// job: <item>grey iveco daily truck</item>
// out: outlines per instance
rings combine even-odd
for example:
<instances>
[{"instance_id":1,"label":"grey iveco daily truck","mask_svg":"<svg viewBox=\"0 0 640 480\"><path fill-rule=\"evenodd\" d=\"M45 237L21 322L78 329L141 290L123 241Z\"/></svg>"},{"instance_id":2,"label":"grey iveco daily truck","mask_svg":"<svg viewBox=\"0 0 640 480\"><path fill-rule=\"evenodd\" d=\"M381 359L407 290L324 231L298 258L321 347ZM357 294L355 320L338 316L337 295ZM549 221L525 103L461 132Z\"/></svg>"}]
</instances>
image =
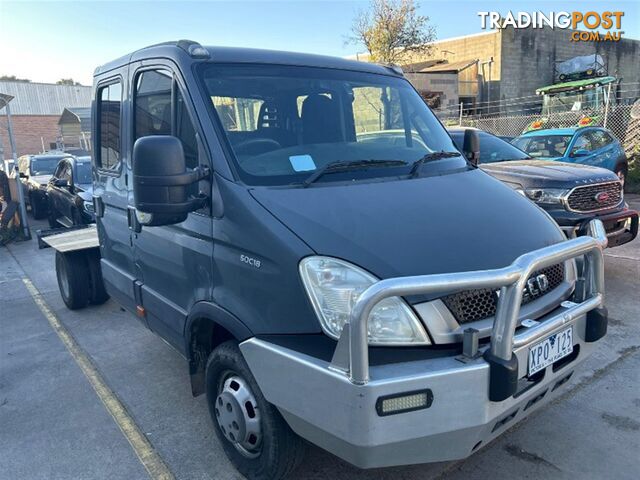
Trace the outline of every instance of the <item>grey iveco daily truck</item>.
<instances>
[{"instance_id":1,"label":"grey iveco daily truck","mask_svg":"<svg viewBox=\"0 0 640 480\"><path fill-rule=\"evenodd\" d=\"M95 70L92 118L94 211L98 225L42 239L55 248L58 281L64 302L73 310L111 297L183 354L188 363L193 395L206 394L215 431L232 463L249 479L276 479L288 476L301 460L306 440L361 468L463 459L561 393L566 382L607 331L602 250L607 242L601 221L590 222L587 236L568 240L546 212L467 161L477 154L477 133L468 133L462 153L398 68L311 55L232 48L210 48L185 40L143 48Z\"/></svg>"}]
</instances>

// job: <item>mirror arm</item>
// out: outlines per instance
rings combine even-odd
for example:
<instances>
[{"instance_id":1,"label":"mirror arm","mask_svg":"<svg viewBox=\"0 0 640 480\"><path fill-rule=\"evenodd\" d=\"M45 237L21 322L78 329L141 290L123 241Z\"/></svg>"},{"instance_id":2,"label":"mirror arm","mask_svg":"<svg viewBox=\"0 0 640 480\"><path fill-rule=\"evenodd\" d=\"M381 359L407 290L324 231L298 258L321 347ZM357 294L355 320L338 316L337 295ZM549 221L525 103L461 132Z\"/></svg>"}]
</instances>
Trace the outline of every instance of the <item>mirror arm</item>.
<instances>
[{"instance_id":1,"label":"mirror arm","mask_svg":"<svg viewBox=\"0 0 640 480\"><path fill-rule=\"evenodd\" d=\"M210 168L200 166L190 171L182 174L166 176L136 176L136 180L140 185L149 186L161 186L165 187L178 186L185 186L190 185L199 181L210 177L211 173Z\"/></svg>"},{"instance_id":2,"label":"mirror arm","mask_svg":"<svg viewBox=\"0 0 640 480\"><path fill-rule=\"evenodd\" d=\"M146 212L150 209L152 209L153 213L166 214L184 213L186 211L195 211L206 206L208 197L204 196L199 196L190 198L185 202L173 204L137 203L136 209L142 212Z\"/></svg>"}]
</instances>

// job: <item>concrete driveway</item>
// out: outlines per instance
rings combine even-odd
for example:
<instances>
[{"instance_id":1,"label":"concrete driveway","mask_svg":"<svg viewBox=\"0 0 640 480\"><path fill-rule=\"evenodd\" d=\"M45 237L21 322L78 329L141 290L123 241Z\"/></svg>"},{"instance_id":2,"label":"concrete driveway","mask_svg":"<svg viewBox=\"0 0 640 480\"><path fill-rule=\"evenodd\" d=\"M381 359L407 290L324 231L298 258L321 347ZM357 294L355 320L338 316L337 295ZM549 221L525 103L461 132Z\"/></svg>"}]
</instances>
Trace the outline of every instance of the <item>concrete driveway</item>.
<instances>
[{"instance_id":1,"label":"concrete driveway","mask_svg":"<svg viewBox=\"0 0 640 480\"><path fill-rule=\"evenodd\" d=\"M204 397L191 397L186 363L182 357L113 302L75 312L66 309L57 290L52 250L38 250L35 240L0 248L0 479L134 479L143 478L214 479L241 479L227 460L213 432ZM573 377L564 395L464 461L365 471L358 470L312 446L295 479L420 479L595 478L637 479L640 464L640 239L629 244L606 252L607 305L610 313L609 333L596 352ZM167 469L160 473L146 470L129 437L117 424L107 402L100 398L34 298L39 299L58 321L105 384L150 449ZM640 209L640 196L629 199L634 208Z\"/></svg>"}]
</instances>

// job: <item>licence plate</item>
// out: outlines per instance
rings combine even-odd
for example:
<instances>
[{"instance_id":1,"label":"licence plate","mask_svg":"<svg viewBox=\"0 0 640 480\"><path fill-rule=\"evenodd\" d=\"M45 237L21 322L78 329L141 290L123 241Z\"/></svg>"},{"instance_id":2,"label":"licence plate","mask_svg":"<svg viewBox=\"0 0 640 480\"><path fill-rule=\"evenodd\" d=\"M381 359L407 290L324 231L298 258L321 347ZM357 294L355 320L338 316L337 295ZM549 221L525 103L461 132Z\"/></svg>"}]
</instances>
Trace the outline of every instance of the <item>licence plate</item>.
<instances>
[{"instance_id":1,"label":"licence plate","mask_svg":"<svg viewBox=\"0 0 640 480\"><path fill-rule=\"evenodd\" d=\"M573 335L572 326L549 337L530 348L529 352L528 375L530 376L550 365L560 359L572 353L573 349Z\"/></svg>"}]
</instances>

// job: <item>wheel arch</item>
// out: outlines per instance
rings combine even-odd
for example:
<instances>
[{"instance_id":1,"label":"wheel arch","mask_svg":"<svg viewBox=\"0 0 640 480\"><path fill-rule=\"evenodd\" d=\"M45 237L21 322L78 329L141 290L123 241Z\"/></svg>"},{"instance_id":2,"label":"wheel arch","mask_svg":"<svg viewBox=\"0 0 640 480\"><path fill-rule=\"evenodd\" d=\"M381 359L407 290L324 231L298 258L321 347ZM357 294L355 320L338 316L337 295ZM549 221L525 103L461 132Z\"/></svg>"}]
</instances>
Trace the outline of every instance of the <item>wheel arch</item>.
<instances>
[{"instance_id":1,"label":"wheel arch","mask_svg":"<svg viewBox=\"0 0 640 480\"><path fill-rule=\"evenodd\" d=\"M209 302L198 302L191 310L186 320L184 334L186 355L189 366L189 372L191 381L192 393L195 396L205 393L205 367L209 355L219 344L232 339L241 342L253 336L251 330L235 316L215 303Z\"/></svg>"}]
</instances>

